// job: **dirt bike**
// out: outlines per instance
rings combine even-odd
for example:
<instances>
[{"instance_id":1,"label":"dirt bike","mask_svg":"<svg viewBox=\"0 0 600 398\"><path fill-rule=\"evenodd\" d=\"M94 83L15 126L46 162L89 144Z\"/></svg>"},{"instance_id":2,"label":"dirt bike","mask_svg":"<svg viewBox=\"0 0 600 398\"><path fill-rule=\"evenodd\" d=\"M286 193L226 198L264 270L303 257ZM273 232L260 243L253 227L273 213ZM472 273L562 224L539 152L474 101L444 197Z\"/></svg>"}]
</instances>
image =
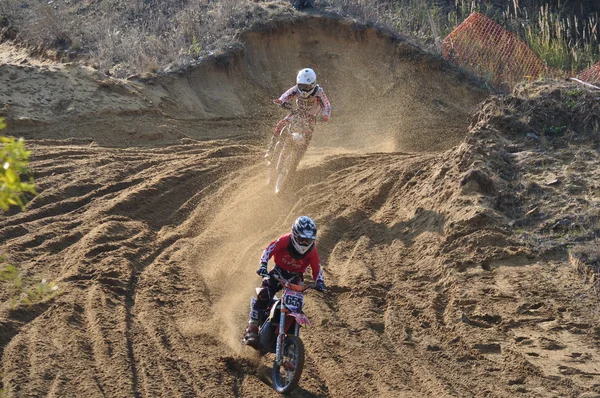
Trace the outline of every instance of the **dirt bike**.
<instances>
[{"instance_id":1,"label":"dirt bike","mask_svg":"<svg viewBox=\"0 0 600 398\"><path fill-rule=\"evenodd\" d=\"M274 276L283 287L283 293L281 299L274 297L259 322L258 340L245 340L244 343L256 349L262 354L275 353L275 358L273 364L273 383L277 392L287 394L296 387L300 379L305 359L305 351L303 343L299 336L301 326L306 325L311 326L309 319L302 311L304 303L304 292L315 285L294 284L276 274ZM252 298L251 306L253 306L256 298Z\"/></svg>"},{"instance_id":2,"label":"dirt bike","mask_svg":"<svg viewBox=\"0 0 600 398\"><path fill-rule=\"evenodd\" d=\"M309 129L307 117L296 110L292 110L290 123L281 131L280 139L275 146L271 160L269 163L269 183L274 181L274 189L276 194L279 194L288 184L300 160L299 155L305 148L308 144L306 134ZM287 109L291 109L290 108L283 106Z\"/></svg>"}]
</instances>

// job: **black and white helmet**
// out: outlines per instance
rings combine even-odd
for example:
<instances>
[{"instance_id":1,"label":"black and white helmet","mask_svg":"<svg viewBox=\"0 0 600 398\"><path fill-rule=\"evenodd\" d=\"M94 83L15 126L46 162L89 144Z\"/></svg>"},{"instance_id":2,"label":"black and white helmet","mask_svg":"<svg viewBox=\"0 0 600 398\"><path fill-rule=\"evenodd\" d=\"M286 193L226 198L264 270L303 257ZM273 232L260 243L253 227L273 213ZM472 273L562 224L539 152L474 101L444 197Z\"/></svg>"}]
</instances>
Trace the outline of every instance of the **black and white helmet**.
<instances>
[{"instance_id":1,"label":"black and white helmet","mask_svg":"<svg viewBox=\"0 0 600 398\"><path fill-rule=\"evenodd\" d=\"M301 254L303 254L310 250L314 245L317 233L317 227L313 220L307 216L300 216L295 221L292 228L291 240L294 248Z\"/></svg>"}]
</instances>

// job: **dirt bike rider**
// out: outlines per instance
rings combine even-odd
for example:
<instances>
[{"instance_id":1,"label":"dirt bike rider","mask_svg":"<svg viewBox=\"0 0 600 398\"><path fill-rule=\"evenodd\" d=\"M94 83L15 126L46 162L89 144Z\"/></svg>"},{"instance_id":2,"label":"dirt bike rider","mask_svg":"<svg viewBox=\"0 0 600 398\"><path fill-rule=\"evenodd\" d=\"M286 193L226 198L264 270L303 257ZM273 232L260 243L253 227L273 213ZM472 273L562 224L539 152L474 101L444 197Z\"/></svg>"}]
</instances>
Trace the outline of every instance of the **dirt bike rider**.
<instances>
[{"instance_id":1,"label":"dirt bike rider","mask_svg":"<svg viewBox=\"0 0 600 398\"><path fill-rule=\"evenodd\" d=\"M328 122L330 117L331 107L323 88L317 85L317 76L313 69L305 68L298 72L296 80L296 85L290 88L273 102L287 109L291 109L291 100L296 98L297 111L297 115L305 119L306 130L304 133L306 143L302 152L299 154L298 159L301 159L312 137L312 133L318 116L322 115L322 122ZM292 113L291 113L277 123L267 151L264 157L270 160L274 150L275 146L279 139L282 131L292 121Z\"/></svg>"},{"instance_id":2,"label":"dirt bike rider","mask_svg":"<svg viewBox=\"0 0 600 398\"><path fill-rule=\"evenodd\" d=\"M317 229L313 220L305 215L295 219L291 232L270 243L263 253L260 260L261 264L260 268L256 271L259 276L263 277L261 287L251 308L250 319L244 337L244 341L256 340L258 336L259 321L262 317L275 293L283 288L273 275L277 274L286 279L297 283L303 280L303 275L307 268L311 267L313 278L316 282L315 289L323 292L326 288L323 280L319 257L315 244ZM270 257L274 258L275 266L270 272L266 269Z\"/></svg>"}]
</instances>

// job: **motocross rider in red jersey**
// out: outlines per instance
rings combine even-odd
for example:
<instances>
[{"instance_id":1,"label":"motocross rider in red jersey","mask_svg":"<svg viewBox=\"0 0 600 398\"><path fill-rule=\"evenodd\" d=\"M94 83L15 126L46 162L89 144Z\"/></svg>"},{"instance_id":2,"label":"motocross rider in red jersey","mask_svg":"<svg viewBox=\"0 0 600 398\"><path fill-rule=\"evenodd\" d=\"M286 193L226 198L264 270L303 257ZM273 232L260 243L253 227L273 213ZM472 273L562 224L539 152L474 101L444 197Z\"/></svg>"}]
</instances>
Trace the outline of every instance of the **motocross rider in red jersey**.
<instances>
[{"instance_id":1,"label":"motocross rider in red jersey","mask_svg":"<svg viewBox=\"0 0 600 398\"><path fill-rule=\"evenodd\" d=\"M310 265L312 272L312 276L316 283L315 289L323 292L326 288L324 283L317 250L315 244L317 230L314 221L305 215L295 219L291 232L270 243L263 253L260 261L261 265L256 273L263 278L260 290L251 307L250 318L244 337L244 341L256 340L258 336L258 322L262 317L275 293L283 288L273 275L277 274L286 279L297 283L303 280L303 274ZM275 266L270 272L266 269L270 257L274 258Z\"/></svg>"},{"instance_id":2,"label":"motocross rider in red jersey","mask_svg":"<svg viewBox=\"0 0 600 398\"><path fill-rule=\"evenodd\" d=\"M317 76L313 69L305 68L298 72L296 80L297 84L289 89L273 102L288 109L292 107L290 102L295 98L297 107L296 114L304 119L306 131L304 131L306 143L302 151L297 158L301 159L312 137L312 133L318 116L321 116L323 122L328 122L331 112L331 107L323 88L316 84ZM283 119L278 122L274 130L274 134L270 142L265 158L270 159L273 153L274 148L280 137L281 132L287 125L291 123L292 112Z\"/></svg>"}]
</instances>

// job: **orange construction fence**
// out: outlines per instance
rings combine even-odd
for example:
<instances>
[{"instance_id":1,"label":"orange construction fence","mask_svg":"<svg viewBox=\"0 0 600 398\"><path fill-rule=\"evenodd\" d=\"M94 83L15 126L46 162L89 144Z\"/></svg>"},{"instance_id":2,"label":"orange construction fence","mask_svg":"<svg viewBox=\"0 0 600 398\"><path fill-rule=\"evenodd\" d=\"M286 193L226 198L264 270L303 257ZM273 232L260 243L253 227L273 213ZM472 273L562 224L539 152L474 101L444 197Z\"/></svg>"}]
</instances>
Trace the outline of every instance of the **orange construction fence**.
<instances>
[{"instance_id":1,"label":"orange construction fence","mask_svg":"<svg viewBox=\"0 0 600 398\"><path fill-rule=\"evenodd\" d=\"M510 89L518 82L529 79L535 79L542 74L547 73L547 69L542 61L526 44L488 17L475 11L466 19L451 33L442 41L442 54L449 60L463 67L488 80L496 87Z\"/></svg>"},{"instance_id":2,"label":"orange construction fence","mask_svg":"<svg viewBox=\"0 0 600 398\"><path fill-rule=\"evenodd\" d=\"M442 52L444 57L454 63L491 82L496 88L511 89L515 84L525 80L534 80L541 76L550 77L567 77L568 73L564 71L547 67L541 59L521 40L485 15L475 12L467 18L451 33L442 41ZM576 76L582 81L592 84L600 84L600 62Z\"/></svg>"},{"instance_id":3,"label":"orange construction fence","mask_svg":"<svg viewBox=\"0 0 600 398\"><path fill-rule=\"evenodd\" d=\"M600 62L587 69L582 72L577 76L579 79L588 83L595 84L600 84Z\"/></svg>"}]
</instances>

